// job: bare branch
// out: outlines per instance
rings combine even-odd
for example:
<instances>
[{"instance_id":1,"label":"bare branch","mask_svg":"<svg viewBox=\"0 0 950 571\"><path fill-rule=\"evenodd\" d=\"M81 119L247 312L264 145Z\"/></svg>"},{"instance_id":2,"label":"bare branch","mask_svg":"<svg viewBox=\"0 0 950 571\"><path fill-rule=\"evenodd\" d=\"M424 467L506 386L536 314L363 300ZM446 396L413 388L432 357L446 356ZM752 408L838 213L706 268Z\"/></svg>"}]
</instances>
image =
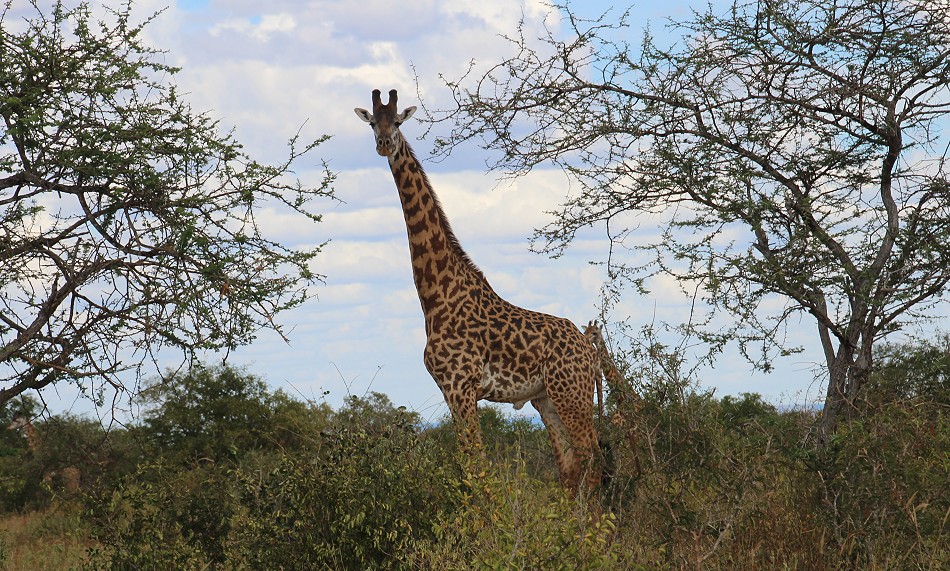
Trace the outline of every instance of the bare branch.
<instances>
[{"instance_id":1,"label":"bare branch","mask_svg":"<svg viewBox=\"0 0 950 571\"><path fill-rule=\"evenodd\" d=\"M662 239L628 246L647 263L624 263L614 250L609 253L611 271L640 289L656 273L703 285L711 310L724 310L736 319L732 334L743 352L754 343L763 348L753 363L766 369L775 355L787 352L775 335L778 324L803 311L815 319L829 374L827 437L837 413L849 407L871 368L873 343L940 303L950 277L950 250L935 245L950 243L947 179L931 153L949 148L938 127L950 117L950 23L939 4L890 0L812 0L808 2L738 1L722 14L710 9L672 27L680 36L671 48L660 47L646 31L639 49L621 40L630 35L626 19L582 21L570 6L559 6L567 33L546 30L538 40L529 39L524 29L509 40L515 54L478 76L448 82L458 107L444 111L426 110L432 122L452 122L452 133L438 141L435 153L443 155L469 139L496 153L492 167L516 177L544 164L560 166L577 180L580 191L569 197L536 236L541 251L559 255L582 227L609 222L611 239L627 236L648 218L663 220ZM763 316L766 304L777 297L790 301L779 311Z\"/></svg>"}]
</instances>

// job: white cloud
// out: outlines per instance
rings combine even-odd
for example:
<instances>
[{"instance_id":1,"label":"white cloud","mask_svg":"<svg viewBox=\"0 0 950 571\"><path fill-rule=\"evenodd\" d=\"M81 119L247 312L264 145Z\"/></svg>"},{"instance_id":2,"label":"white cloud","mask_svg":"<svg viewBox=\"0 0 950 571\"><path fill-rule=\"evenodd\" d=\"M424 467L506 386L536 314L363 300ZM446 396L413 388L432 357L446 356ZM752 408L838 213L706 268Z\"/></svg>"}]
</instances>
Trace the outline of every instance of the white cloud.
<instances>
[{"instance_id":1,"label":"white cloud","mask_svg":"<svg viewBox=\"0 0 950 571\"><path fill-rule=\"evenodd\" d=\"M527 0L519 10L512 10L512 3L508 0L484 0L477 2L446 2L440 3L439 9L442 14L481 22L486 30L496 34L513 34L520 21L524 20L529 27L542 21L552 11L549 4L536 0Z\"/></svg>"},{"instance_id":2,"label":"white cloud","mask_svg":"<svg viewBox=\"0 0 950 571\"><path fill-rule=\"evenodd\" d=\"M340 283L347 284L362 283L368 286L400 279L406 284L411 284L411 273L408 249L403 238L401 242L397 240L380 241L336 240L332 241L313 263L315 271L327 275L327 282L331 284Z\"/></svg>"},{"instance_id":3,"label":"white cloud","mask_svg":"<svg viewBox=\"0 0 950 571\"><path fill-rule=\"evenodd\" d=\"M323 217L324 229L336 239L357 237L365 239L374 238L381 238L390 239L405 233L402 211L398 208L398 200L393 192L393 202L397 203L388 207L367 207L345 211L330 211Z\"/></svg>"},{"instance_id":4,"label":"white cloud","mask_svg":"<svg viewBox=\"0 0 950 571\"><path fill-rule=\"evenodd\" d=\"M249 18L234 18L228 19L212 27L209 32L212 36L217 38L231 31L250 37L260 42L268 42L274 34L279 33L286 34L295 29L297 25L295 17L288 13L280 13L278 14L267 14L262 16Z\"/></svg>"}]
</instances>

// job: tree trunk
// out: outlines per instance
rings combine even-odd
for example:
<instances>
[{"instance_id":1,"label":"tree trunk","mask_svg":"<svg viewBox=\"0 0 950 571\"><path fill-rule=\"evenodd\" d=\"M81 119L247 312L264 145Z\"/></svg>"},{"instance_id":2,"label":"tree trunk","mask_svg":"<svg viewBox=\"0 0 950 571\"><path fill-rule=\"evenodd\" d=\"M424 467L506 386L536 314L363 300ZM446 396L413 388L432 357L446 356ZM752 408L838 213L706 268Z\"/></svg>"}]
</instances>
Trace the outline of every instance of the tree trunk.
<instances>
[{"instance_id":1,"label":"tree trunk","mask_svg":"<svg viewBox=\"0 0 950 571\"><path fill-rule=\"evenodd\" d=\"M872 358L870 335L863 335L855 357L855 350L847 343L842 343L834 357L828 359L829 380L825 400L818 431L819 446L823 448L827 446L835 433L840 421L852 418L856 410L856 401L870 374Z\"/></svg>"},{"instance_id":2,"label":"tree trunk","mask_svg":"<svg viewBox=\"0 0 950 571\"><path fill-rule=\"evenodd\" d=\"M838 422L846 405L846 389L851 353L842 345L834 358L828 362L829 380L818 429L818 443L820 448L826 448L837 428Z\"/></svg>"}]
</instances>

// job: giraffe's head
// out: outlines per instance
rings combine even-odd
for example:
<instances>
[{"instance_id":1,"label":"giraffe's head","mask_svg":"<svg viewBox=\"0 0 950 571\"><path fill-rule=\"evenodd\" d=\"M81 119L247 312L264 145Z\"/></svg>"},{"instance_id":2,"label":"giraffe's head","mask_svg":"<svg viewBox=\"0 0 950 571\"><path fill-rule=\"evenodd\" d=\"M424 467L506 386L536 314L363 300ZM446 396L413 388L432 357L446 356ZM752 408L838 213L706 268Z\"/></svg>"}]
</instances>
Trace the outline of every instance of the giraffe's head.
<instances>
[{"instance_id":1,"label":"giraffe's head","mask_svg":"<svg viewBox=\"0 0 950 571\"><path fill-rule=\"evenodd\" d=\"M7 428L10 430L18 430L24 427L30 423L29 419L24 416L16 416L12 421Z\"/></svg>"},{"instance_id":2,"label":"giraffe's head","mask_svg":"<svg viewBox=\"0 0 950 571\"><path fill-rule=\"evenodd\" d=\"M376 151L382 156L388 156L393 153L401 136L399 126L413 115L416 110L415 106L408 107L400 113L397 112L397 91L392 89L389 93L389 102L384 105L381 101L381 93L379 89L372 91L373 113L361 108L354 108L355 113L365 122L369 123L373 129L376 142Z\"/></svg>"}]
</instances>

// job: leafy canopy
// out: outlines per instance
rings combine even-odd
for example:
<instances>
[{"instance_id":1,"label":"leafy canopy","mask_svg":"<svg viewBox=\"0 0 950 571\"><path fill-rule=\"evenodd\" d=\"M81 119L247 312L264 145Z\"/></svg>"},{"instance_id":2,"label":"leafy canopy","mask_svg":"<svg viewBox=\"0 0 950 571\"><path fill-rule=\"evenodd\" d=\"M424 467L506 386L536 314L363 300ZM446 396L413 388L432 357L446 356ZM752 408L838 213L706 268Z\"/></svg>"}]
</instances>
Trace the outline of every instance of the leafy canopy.
<instances>
[{"instance_id":1,"label":"leafy canopy","mask_svg":"<svg viewBox=\"0 0 950 571\"><path fill-rule=\"evenodd\" d=\"M495 167L518 176L542 164L560 165L579 181L579 188L536 236L541 251L557 254L586 226L605 223L613 245L607 261L617 296L627 282L643 293L657 274L677 279L685 292L700 291L712 315L692 319L687 329L716 350L734 339L752 364L768 371L775 357L798 348L786 346L785 327L790 318L804 314L814 320L826 363L828 383L824 432L832 431L835 415L853 404L872 367L874 342L916 320L931 317L950 280L950 180L946 167L950 113L950 26L945 3L914 0L741 0L726 8L711 7L669 27L677 39L671 47L662 46L646 31L641 45L629 45L629 13L584 20L571 5L561 6L563 30L550 30L537 41L521 32L510 40L515 54L487 70L449 83L459 107L429 117L454 124L451 133L436 143L436 153L446 153L472 138L496 153ZM638 229L660 224L661 232L646 236ZM732 317L731 325L713 317L721 310Z\"/></svg>"},{"instance_id":2,"label":"leafy canopy","mask_svg":"<svg viewBox=\"0 0 950 571\"><path fill-rule=\"evenodd\" d=\"M193 110L170 81L178 70L163 63L163 53L146 45L141 34L150 21L132 22L130 3L96 20L87 2L70 9L59 1L47 10L34 1L28 13L8 2L0 14L0 352L0 404L20 394L67 378L100 399L106 387L124 388L122 372L136 371L163 349L189 356L200 350L227 350L250 342L262 327L282 333L276 316L308 299L307 287L320 277L310 267L321 246L299 249L269 239L258 215L265 208L319 222L309 205L315 198L332 196L332 174L324 169L314 187L293 179L291 165L327 138L306 142L291 138L286 160L274 165L257 162L213 117Z\"/></svg>"}]
</instances>

